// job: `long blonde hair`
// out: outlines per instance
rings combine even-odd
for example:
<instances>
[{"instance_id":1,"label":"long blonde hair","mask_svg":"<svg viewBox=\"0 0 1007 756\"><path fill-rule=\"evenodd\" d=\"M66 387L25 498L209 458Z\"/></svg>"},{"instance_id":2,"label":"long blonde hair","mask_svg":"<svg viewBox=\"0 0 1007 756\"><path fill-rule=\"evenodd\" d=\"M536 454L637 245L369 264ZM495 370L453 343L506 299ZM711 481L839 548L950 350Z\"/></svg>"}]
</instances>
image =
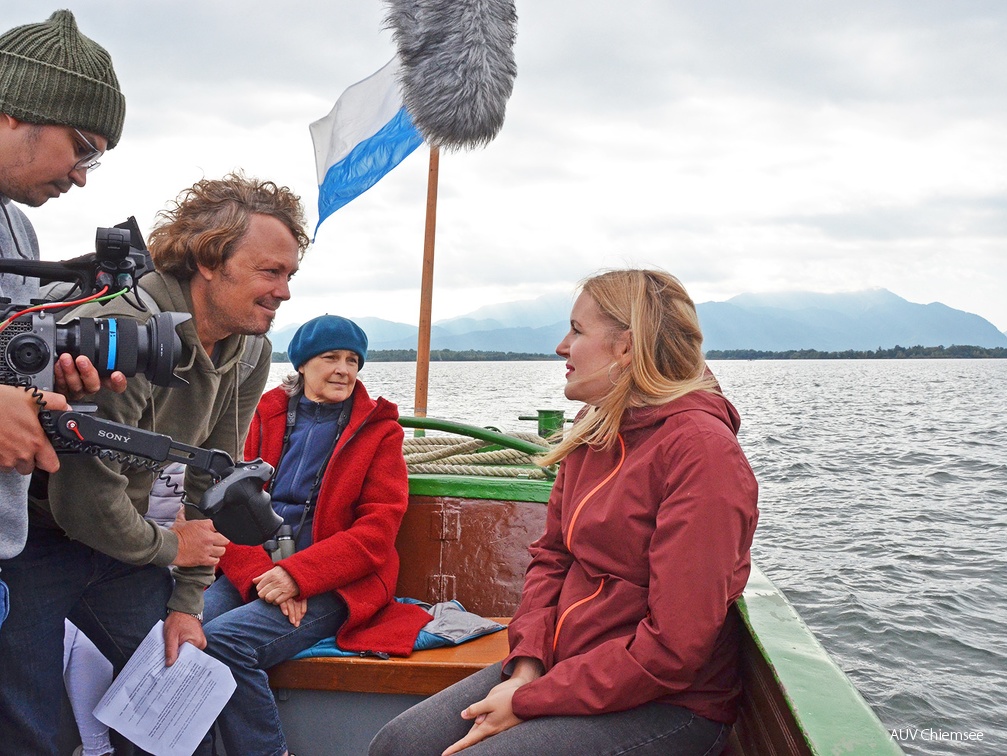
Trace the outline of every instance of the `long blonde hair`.
<instances>
[{"instance_id":1,"label":"long blonde hair","mask_svg":"<svg viewBox=\"0 0 1007 756\"><path fill-rule=\"evenodd\" d=\"M559 444L537 461L543 465L555 464L581 445L586 444L604 449L613 446L624 414L627 408L662 405L694 391L718 391L716 381L707 370L702 348L702 336L694 303L678 279L662 270L626 269L603 272L581 282L580 289L594 300L605 317L611 320L613 336L628 330L631 340L629 365L616 376L612 376L612 388L599 403L586 411Z\"/></svg>"}]
</instances>

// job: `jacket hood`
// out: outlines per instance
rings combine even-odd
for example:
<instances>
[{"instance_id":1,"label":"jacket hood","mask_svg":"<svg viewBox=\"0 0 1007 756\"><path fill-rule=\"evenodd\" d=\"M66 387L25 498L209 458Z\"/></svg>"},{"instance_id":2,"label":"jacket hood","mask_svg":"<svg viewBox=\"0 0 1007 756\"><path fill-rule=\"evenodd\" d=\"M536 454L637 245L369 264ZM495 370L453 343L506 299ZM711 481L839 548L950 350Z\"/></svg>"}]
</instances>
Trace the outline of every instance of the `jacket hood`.
<instances>
[{"instance_id":1,"label":"jacket hood","mask_svg":"<svg viewBox=\"0 0 1007 756\"><path fill-rule=\"evenodd\" d=\"M721 394L708 391L693 391L684 396L662 405L629 408L624 415L621 426L622 431L634 430L657 424L672 416L685 412L699 411L715 417L737 435L741 424L740 415L732 403Z\"/></svg>"},{"instance_id":2,"label":"jacket hood","mask_svg":"<svg viewBox=\"0 0 1007 756\"><path fill-rule=\"evenodd\" d=\"M363 383L358 379L355 384L352 397L353 405L347 430L344 434L345 439L351 435L350 431L360 425L366 419L371 420L398 419L398 410L397 405L381 397L374 399L370 397ZM288 397L282 387L277 387L264 394L260 402L258 411L264 422L276 415L286 414Z\"/></svg>"}]
</instances>

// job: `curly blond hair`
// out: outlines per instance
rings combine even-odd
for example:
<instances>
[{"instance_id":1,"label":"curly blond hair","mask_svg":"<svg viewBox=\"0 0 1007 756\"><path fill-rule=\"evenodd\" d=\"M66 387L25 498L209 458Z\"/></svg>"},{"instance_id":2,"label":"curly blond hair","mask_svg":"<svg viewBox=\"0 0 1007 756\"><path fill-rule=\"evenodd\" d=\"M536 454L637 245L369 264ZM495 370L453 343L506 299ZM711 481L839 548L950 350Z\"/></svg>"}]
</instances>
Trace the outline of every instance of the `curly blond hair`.
<instances>
[{"instance_id":1,"label":"curly blond hair","mask_svg":"<svg viewBox=\"0 0 1007 756\"><path fill-rule=\"evenodd\" d=\"M272 182L246 177L240 170L217 180L204 179L182 191L170 208L159 213L155 227L149 238L149 248L156 270L184 279L191 278L200 266L216 270L229 259L247 232L251 216L257 214L270 216L282 222L297 241L301 258L310 242L305 226L305 217L300 198L285 187L281 187Z\"/></svg>"}]
</instances>

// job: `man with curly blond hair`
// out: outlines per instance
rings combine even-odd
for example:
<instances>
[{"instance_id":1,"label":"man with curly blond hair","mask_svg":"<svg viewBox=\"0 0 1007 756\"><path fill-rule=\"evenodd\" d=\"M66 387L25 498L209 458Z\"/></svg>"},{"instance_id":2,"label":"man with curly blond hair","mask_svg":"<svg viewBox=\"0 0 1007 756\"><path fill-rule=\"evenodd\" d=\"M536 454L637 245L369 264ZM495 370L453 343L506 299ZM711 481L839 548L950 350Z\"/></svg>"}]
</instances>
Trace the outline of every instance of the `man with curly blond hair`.
<instances>
[{"instance_id":1,"label":"man with curly blond hair","mask_svg":"<svg viewBox=\"0 0 1007 756\"><path fill-rule=\"evenodd\" d=\"M166 664L175 663L182 642L205 648L201 619L204 591L228 540L203 519L198 527L166 528L144 519L153 473L87 455L67 456L59 472L49 478L47 495L31 498L32 524L25 552L4 570L12 589L34 597L29 609L10 619L0 635L0 729L0 753L55 754L55 728L44 725L60 707L63 621L66 616L86 633L119 671L153 625L163 618ZM308 244L301 201L286 188L237 173L218 180L203 180L186 190L159 218L149 244L156 271L141 278L139 286L152 309L190 313L192 318L178 326L183 355L175 374L182 386L163 389L137 374L121 395L104 389L95 396L99 417L169 435L178 442L224 451L239 460L249 423L268 376L272 348L265 337L280 304L291 296L288 285ZM198 503L211 481L206 474L188 468L184 487L188 499ZM137 312L118 299L99 310L103 317L137 317ZM74 316L97 316L99 305L75 310ZM201 518L191 507L186 515Z\"/></svg>"}]
</instances>

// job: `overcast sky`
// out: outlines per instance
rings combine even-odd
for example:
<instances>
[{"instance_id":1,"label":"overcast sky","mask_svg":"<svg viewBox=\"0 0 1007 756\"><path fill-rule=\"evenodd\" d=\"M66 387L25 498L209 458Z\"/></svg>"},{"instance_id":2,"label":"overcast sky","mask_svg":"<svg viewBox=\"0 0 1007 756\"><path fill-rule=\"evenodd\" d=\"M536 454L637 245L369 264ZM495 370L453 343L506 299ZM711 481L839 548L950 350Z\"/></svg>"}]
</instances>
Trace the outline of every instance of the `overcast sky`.
<instances>
[{"instance_id":1,"label":"overcast sky","mask_svg":"<svg viewBox=\"0 0 1007 756\"><path fill-rule=\"evenodd\" d=\"M1007 7L1001 0L846 0L842 2L674 0L519 0L516 79L503 131L486 149L441 155L433 320L465 314L481 305L571 291L576 281L599 268L654 264L680 277L697 302L724 300L740 293L794 290L833 292L883 287L915 303L943 302L1007 327ZM317 219L317 185L308 124L328 113L341 91L382 67L396 51L391 34L381 27L386 5L378 0L63 0L75 13L82 31L110 50L128 103L123 139L81 189L29 212L39 234L44 259L62 259L92 250L94 230L135 215L146 233L166 201L195 181L237 169L290 186L304 199L312 229ZM276 322L281 326L325 312L417 323L428 153L422 146L384 180L324 222ZM1 1L3 27L44 19L58 4Z\"/></svg>"}]
</instances>

